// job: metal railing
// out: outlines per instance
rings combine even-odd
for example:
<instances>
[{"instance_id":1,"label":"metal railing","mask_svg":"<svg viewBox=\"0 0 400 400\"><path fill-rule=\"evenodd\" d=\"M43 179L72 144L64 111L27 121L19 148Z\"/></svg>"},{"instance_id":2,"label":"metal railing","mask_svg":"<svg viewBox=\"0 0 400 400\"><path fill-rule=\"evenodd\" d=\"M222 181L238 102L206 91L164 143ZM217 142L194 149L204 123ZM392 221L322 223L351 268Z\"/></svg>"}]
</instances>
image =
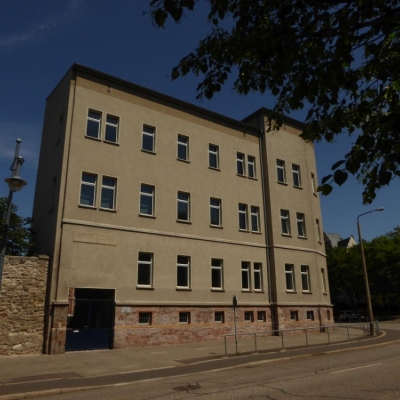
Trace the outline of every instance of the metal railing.
<instances>
[{"instance_id":1,"label":"metal railing","mask_svg":"<svg viewBox=\"0 0 400 400\"><path fill-rule=\"evenodd\" d=\"M224 339L225 357L228 357L228 343L230 339L234 339L237 344L238 337L242 339L241 347L251 353L258 353L263 346L263 351L268 350L284 349L292 347L301 347L313 345L329 344L336 342L349 341L356 338L365 338L369 336L370 328L369 322L350 323L345 325L336 325L308 327L289 329L273 330L232 334L223 335ZM378 321L374 321L374 326L375 334L379 336L379 326ZM238 349L237 354L242 354Z\"/></svg>"}]
</instances>

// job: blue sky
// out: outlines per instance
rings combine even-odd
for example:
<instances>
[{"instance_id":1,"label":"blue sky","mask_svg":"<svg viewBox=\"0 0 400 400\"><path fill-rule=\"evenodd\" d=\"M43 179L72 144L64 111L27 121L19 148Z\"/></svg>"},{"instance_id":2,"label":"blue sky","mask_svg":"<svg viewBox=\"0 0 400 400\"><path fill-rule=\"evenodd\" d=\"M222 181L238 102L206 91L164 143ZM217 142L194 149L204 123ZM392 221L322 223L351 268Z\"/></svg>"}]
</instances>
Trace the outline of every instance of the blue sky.
<instances>
[{"instance_id":1,"label":"blue sky","mask_svg":"<svg viewBox=\"0 0 400 400\"><path fill-rule=\"evenodd\" d=\"M191 76L171 82L170 70L191 50L197 45L199 39L204 36L208 28L204 18L206 10L200 9L196 14L188 15L178 26L170 22L165 30L153 27L148 10L149 0L120 0L113 2L102 0L67 0L60 2L45 0L21 0L17 2L4 2L0 16L0 52L2 61L0 65L1 98L0 117L0 181L0 197L8 196L8 189L4 179L11 174L9 169L13 160L16 138L22 138L21 155L26 159L20 174L29 183L23 190L14 195L14 202L23 216L31 216L45 105L45 99L74 62L79 63L236 119L241 119L261 107L272 107L274 102L272 95L251 94L247 96L238 96L228 85L210 101L195 99L199 79ZM362 205L362 186L353 178L340 188L336 187L329 197L321 197L324 231L340 233L344 237L357 236L356 223L357 215L375 208L384 207L384 212L371 214L362 218L363 237L368 240L392 230L400 224L399 200L400 196L400 179L396 180L379 192L373 204L369 206ZM333 163L341 158L348 150L353 138L342 136L334 144L316 143L317 166L319 179L328 174ZM297 111L292 117L303 120L305 114Z\"/></svg>"}]
</instances>

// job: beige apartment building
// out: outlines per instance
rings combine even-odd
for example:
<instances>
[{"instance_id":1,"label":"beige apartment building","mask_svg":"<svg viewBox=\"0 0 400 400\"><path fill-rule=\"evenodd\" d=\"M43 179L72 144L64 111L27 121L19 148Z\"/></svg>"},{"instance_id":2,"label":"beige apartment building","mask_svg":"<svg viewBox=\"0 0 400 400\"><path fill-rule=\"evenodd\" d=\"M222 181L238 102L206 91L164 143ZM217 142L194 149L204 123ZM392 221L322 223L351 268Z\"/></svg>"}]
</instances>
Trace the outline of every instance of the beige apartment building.
<instances>
[{"instance_id":1,"label":"beige apartment building","mask_svg":"<svg viewBox=\"0 0 400 400\"><path fill-rule=\"evenodd\" d=\"M47 99L33 215L38 253L50 256L45 343L45 352L54 353L76 350L156 345L221 339L221 335L234 333L233 295L238 299L235 313L238 333L331 324L332 320L319 198L316 192L317 173L313 145L298 138L303 125L288 117L279 132L265 132L266 110L261 109L240 122L83 66L74 64Z\"/></svg>"}]
</instances>

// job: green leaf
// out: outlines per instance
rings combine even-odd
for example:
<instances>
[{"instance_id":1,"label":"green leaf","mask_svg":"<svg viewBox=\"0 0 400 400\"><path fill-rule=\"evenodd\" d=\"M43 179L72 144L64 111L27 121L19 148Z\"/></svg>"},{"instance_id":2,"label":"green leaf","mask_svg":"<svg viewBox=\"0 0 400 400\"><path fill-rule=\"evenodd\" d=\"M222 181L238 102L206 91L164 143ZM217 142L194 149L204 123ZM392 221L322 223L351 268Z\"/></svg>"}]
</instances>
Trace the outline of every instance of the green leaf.
<instances>
[{"instance_id":1,"label":"green leaf","mask_svg":"<svg viewBox=\"0 0 400 400\"><path fill-rule=\"evenodd\" d=\"M331 167L331 170L334 170L344 163L346 160L341 160L337 162Z\"/></svg>"},{"instance_id":2,"label":"green leaf","mask_svg":"<svg viewBox=\"0 0 400 400\"><path fill-rule=\"evenodd\" d=\"M326 196L330 194L332 192L333 188L332 186L328 184L325 184L321 186L318 186L317 191L322 193L322 195Z\"/></svg>"},{"instance_id":3,"label":"green leaf","mask_svg":"<svg viewBox=\"0 0 400 400\"><path fill-rule=\"evenodd\" d=\"M323 185L334 175L329 174L331 175L328 175L323 178L322 179L321 184Z\"/></svg>"},{"instance_id":4,"label":"green leaf","mask_svg":"<svg viewBox=\"0 0 400 400\"><path fill-rule=\"evenodd\" d=\"M337 184L340 186L346 181L348 177L348 173L346 171L340 170L336 170L334 174L334 178L333 178L336 184Z\"/></svg>"}]
</instances>

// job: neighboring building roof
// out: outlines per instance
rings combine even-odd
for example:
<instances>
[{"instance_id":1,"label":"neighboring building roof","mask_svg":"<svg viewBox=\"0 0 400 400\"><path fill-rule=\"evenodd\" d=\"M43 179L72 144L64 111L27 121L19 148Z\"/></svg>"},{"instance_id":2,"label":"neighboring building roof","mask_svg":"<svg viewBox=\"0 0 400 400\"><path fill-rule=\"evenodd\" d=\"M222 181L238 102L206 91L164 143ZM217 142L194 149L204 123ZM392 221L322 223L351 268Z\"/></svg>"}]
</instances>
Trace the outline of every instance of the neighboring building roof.
<instances>
[{"instance_id":1,"label":"neighboring building roof","mask_svg":"<svg viewBox=\"0 0 400 400\"><path fill-rule=\"evenodd\" d=\"M352 235L349 237L344 239L337 233L324 233L325 241L326 242L328 242L331 247L338 247L349 248L355 245L357 245L357 243Z\"/></svg>"},{"instance_id":2,"label":"neighboring building roof","mask_svg":"<svg viewBox=\"0 0 400 400\"><path fill-rule=\"evenodd\" d=\"M353 245L357 245L357 243L352 235L349 238L343 239L338 242L337 246L340 247L349 248L355 246Z\"/></svg>"},{"instance_id":3,"label":"neighboring building roof","mask_svg":"<svg viewBox=\"0 0 400 400\"><path fill-rule=\"evenodd\" d=\"M335 233L326 233L327 238L328 238L330 243L332 247L338 247L338 242L344 239L339 235L341 234Z\"/></svg>"}]
</instances>

